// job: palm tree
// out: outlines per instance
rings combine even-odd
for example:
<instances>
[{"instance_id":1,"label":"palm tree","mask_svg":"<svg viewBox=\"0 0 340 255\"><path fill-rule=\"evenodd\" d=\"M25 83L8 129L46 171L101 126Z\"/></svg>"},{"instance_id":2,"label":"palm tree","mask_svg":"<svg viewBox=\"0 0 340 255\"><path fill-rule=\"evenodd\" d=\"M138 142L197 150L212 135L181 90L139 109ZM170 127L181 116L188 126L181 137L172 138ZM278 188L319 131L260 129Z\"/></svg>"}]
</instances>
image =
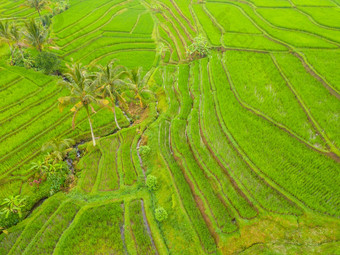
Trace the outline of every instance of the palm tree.
<instances>
[{"instance_id":1,"label":"palm tree","mask_svg":"<svg viewBox=\"0 0 340 255\"><path fill-rule=\"evenodd\" d=\"M47 152L49 152L47 159L48 160L52 160L53 162L62 161L65 157L67 153L71 150L70 147L74 144L74 140L72 139L52 139L52 140L46 143L42 146L42 151Z\"/></svg>"},{"instance_id":2,"label":"palm tree","mask_svg":"<svg viewBox=\"0 0 340 255\"><path fill-rule=\"evenodd\" d=\"M152 73L153 69L152 69L143 76L143 71L142 67L137 68L139 69L134 69L129 72L129 76L126 80L126 84L130 87L129 88L133 90L135 94L135 98L138 99L140 104L141 108L144 108L144 101L143 94L148 94L153 95L152 91L148 89L148 81Z\"/></svg>"},{"instance_id":3,"label":"palm tree","mask_svg":"<svg viewBox=\"0 0 340 255\"><path fill-rule=\"evenodd\" d=\"M114 115L116 126L121 129L119 125L117 120L115 108L118 102L125 105L125 101L121 94L125 86L123 79L128 73L125 67L115 64L117 60L113 60L106 66L99 66L99 72L95 73L97 74L96 82L102 97L104 98L108 97L110 99L111 107L112 111Z\"/></svg>"},{"instance_id":4,"label":"palm tree","mask_svg":"<svg viewBox=\"0 0 340 255\"><path fill-rule=\"evenodd\" d=\"M97 83L93 81L92 76L85 67L78 63L72 66L68 66L70 72L66 74L66 76L70 82L63 81L62 84L67 87L70 91L70 96L62 97L58 99L59 103L59 108L61 112L65 106L71 104L74 106L70 109L74 113L72 123L73 129L75 125L75 119L78 112L83 108L85 108L88 119L94 147L96 144L95 139L93 131L92 122L90 116L89 108L90 106L93 112L94 110L91 103L95 103L106 107L109 103L109 101L104 99L98 99L96 94L97 90Z\"/></svg>"},{"instance_id":5,"label":"palm tree","mask_svg":"<svg viewBox=\"0 0 340 255\"><path fill-rule=\"evenodd\" d=\"M22 33L19 28L14 22L10 27L10 30L9 30L12 41L19 50L23 59L24 59L23 51L22 50Z\"/></svg>"},{"instance_id":6,"label":"palm tree","mask_svg":"<svg viewBox=\"0 0 340 255\"><path fill-rule=\"evenodd\" d=\"M7 43L10 49L12 59L11 60L11 65L13 65L13 52L12 45L13 43L12 38L10 32L10 24L8 22L4 22L0 21L0 41Z\"/></svg>"},{"instance_id":7,"label":"palm tree","mask_svg":"<svg viewBox=\"0 0 340 255\"><path fill-rule=\"evenodd\" d=\"M29 22L25 22L25 26L26 30L24 33L27 41L31 46L36 48L39 52L41 52L46 44L50 43L51 41L49 38L49 31L41 26L41 25L36 23L34 19L30 19L30 21Z\"/></svg>"},{"instance_id":8,"label":"palm tree","mask_svg":"<svg viewBox=\"0 0 340 255\"><path fill-rule=\"evenodd\" d=\"M46 8L47 8L48 1L44 0L27 0L27 2L23 5L30 7L30 8L34 8L38 13L41 20L41 11Z\"/></svg>"},{"instance_id":9,"label":"palm tree","mask_svg":"<svg viewBox=\"0 0 340 255\"><path fill-rule=\"evenodd\" d=\"M18 213L20 218L22 217L22 208L25 206L24 201L26 200L19 195L15 196L10 196L9 198L5 198L2 204L1 204L3 207L1 213L6 215L6 218L8 218L9 214L12 213Z\"/></svg>"}]
</instances>

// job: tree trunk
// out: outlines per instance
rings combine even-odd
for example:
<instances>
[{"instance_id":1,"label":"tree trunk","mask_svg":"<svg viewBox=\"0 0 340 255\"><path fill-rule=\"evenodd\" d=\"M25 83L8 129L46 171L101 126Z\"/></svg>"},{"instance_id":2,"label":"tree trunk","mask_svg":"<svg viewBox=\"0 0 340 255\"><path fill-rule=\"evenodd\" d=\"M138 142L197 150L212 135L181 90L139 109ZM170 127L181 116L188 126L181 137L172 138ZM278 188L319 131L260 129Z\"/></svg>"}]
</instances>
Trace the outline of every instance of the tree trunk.
<instances>
[{"instance_id":1,"label":"tree trunk","mask_svg":"<svg viewBox=\"0 0 340 255\"><path fill-rule=\"evenodd\" d=\"M11 66L13 66L13 51L11 47L10 43L8 43L11 55Z\"/></svg>"},{"instance_id":2,"label":"tree trunk","mask_svg":"<svg viewBox=\"0 0 340 255\"><path fill-rule=\"evenodd\" d=\"M41 21L42 23L42 18L40 12L40 10L38 8L37 11L39 15Z\"/></svg>"},{"instance_id":3,"label":"tree trunk","mask_svg":"<svg viewBox=\"0 0 340 255\"><path fill-rule=\"evenodd\" d=\"M92 124L89 112L87 106L86 108L87 114L90 127L92 139L93 141L93 145L96 146L95 137L94 136Z\"/></svg>"},{"instance_id":4,"label":"tree trunk","mask_svg":"<svg viewBox=\"0 0 340 255\"><path fill-rule=\"evenodd\" d=\"M121 130L121 129L118 123L116 115L115 106L114 107L113 105L112 110L114 114L115 123L118 129Z\"/></svg>"},{"instance_id":5,"label":"tree trunk","mask_svg":"<svg viewBox=\"0 0 340 255\"><path fill-rule=\"evenodd\" d=\"M24 60L24 56L21 46L17 45L18 48L21 54L23 60Z\"/></svg>"}]
</instances>

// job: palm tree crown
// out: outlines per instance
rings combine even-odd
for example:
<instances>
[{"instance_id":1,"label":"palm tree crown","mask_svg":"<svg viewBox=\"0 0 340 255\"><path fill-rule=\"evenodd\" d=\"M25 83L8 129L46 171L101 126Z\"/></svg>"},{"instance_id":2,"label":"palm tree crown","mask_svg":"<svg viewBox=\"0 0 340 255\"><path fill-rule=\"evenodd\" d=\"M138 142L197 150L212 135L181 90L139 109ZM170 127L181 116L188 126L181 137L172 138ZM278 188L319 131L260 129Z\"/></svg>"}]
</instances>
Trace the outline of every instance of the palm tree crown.
<instances>
[{"instance_id":1,"label":"palm tree crown","mask_svg":"<svg viewBox=\"0 0 340 255\"><path fill-rule=\"evenodd\" d=\"M25 33L26 38L27 42L41 52L46 44L51 42L50 41L49 36L49 32L47 29L43 28L41 24L37 23L36 23L34 19L30 19L30 21L26 22L25 23L26 30Z\"/></svg>"},{"instance_id":2,"label":"palm tree crown","mask_svg":"<svg viewBox=\"0 0 340 255\"><path fill-rule=\"evenodd\" d=\"M72 104L73 106L71 110L74 114L72 124L74 129L76 114L83 108L85 108L87 114L92 136L93 144L95 147L95 138L93 133L92 122L90 117L89 106L94 110L91 103L94 103L102 106L106 106L110 103L106 100L97 98L97 83L93 81L93 75L90 74L87 69L80 64L75 64L72 66L68 66L70 72L66 74L66 76L70 82L62 82L62 84L68 88L70 92L70 96L62 97L58 99L59 103L59 109L62 111L65 106Z\"/></svg>"},{"instance_id":3,"label":"palm tree crown","mask_svg":"<svg viewBox=\"0 0 340 255\"><path fill-rule=\"evenodd\" d=\"M12 58L11 63L12 65L13 63L13 51L12 47L13 41L11 35L11 30L9 22L4 22L0 21L0 43L1 41L5 43L9 46Z\"/></svg>"},{"instance_id":4,"label":"palm tree crown","mask_svg":"<svg viewBox=\"0 0 340 255\"><path fill-rule=\"evenodd\" d=\"M135 94L135 98L139 100L139 101L141 108L144 108L144 101L143 94L152 94L152 91L148 89L148 84L147 84L153 71L153 69L152 69L143 76L143 71L142 67L137 68L139 69L134 69L129 72L129 76L126 80L126 84L130 87L129 88L133 90Z\"/></svg>"},{"instance_id":5,"label":"palm tree crown","mask_svg":"<svg viewBox=\"0 0 340 255\"><path fill-rule=\"evenodd\" d=\"M116 64L116 60L112 60L107 66L99 66L99 72L96 73L96 81L100 93L102 98L109 97L111 104L111 108L114 114L115 122L118 129L121 129L118 123L116 115L115 107L118 101L119 102L124 105L125 101L121 94L126 86L125 82L123 80L128 73L126 68L122 66Z\"/></svg>"},{"instance_id":6,"label":"palm tree crown","mask_svg":"<svg viewBox=\"0 0 340 255\"><path fill-rule=\"evenodd\" d=\"M27 0L27 3L25 5L31 8L34 8L38 13L41 19L41 11L45 8L46 8L48 1L44 0Z\"/></svg>"},{"instance_id":7,"label":"palm tree crown","mask_svg":"<svg viewBox=\"0 0 340 255\"><path fill-rule=\"evenodd\" d=\"M74 141L73 139L56 139L56 138L46 143L42 146L42 151L46 151L49 152L48 159L54 161L52 162L62 161L70 150L70 147L73 145Z\"/></svg>"}]
</instances>

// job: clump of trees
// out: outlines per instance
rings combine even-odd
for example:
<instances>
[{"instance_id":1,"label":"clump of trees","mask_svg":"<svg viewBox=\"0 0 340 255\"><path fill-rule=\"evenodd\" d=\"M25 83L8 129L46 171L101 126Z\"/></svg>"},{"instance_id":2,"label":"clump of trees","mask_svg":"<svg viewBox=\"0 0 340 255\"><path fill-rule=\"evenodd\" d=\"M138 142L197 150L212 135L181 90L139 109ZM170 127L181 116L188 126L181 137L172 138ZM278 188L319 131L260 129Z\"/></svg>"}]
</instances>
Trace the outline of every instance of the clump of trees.
<instances>
[{"instance_id":1,"label":"clump of trees","mask_svg":"<svg viewBox=\"0 0 340 255\"><path fill-rule=\"evenodd\" d=\"M152 72L150 71L144 75L141 68L130 70L123 66L117 64L117 60L113 60L105 66L99 66L95 67L95 71L91 71L88 67L83 66L79 63L68 66L68 73L64 74L66 79L59 83L69 90L69 95L58 99L60 112L68 105L72 105L71 111L73 114L72 126L74 129L76 117L79 111L85 110L87 116L94 147L96 144L91 116L91 112L96 113L94 109L94 105L106 108L113 112L116 128L121 129L117 120L116 111L117 107L127 108L126 98L131 100L130 95L133 95L132 100L137 101L140 107L144 109L149 101L154 98L153 92L148 87L148 81Z\"/></svg>"},{"instance_id":2,"label":"clump of trees","mask_svg":"<svg viewBox=\"0 0 340 255\"><path fill-rule=\"evenodd\" d=\"M57 14L67 9L68 7L68 2L64 1L29 0L23 5L35 9L39 15L40 21L32 18L22 24L8 21L0 21L0 40L8 45L10 50L10 64L12 65L23 66L27 68L34 68L42 71L47 74L49 74L57 71L59 67L60 61L56 55L50 52L45 51L46 48L53 48L50 30L51 20L52 16ZM44 9L48 9L50 13L46 15L42 16L41 13Z\"/></svg>"},{"instance_id":3,"label":"clump of trees","mask_svg":"<svg viewBox=\"0 0 340 255\"><path fill-rule=\"evenodd\" d=\"M33 178L28 179L28 184L38 191L40 186L47 181L47 188L50 196L57 192L63 187L66 187L65 184L69 179L73 179L72 174L66 162L64 161L68 154L72 149L73 143L74 145L74 140L70 139L65 139L55 138L48 142L43 145L41 149L45 154L43 160L37 161L32 163L30 170L36 173Z\"/></svg>"},{"instance_id":4,"label":"clump of trees","mask_svg":"<svg viewBox=\"0 0 340 255\"><path fill-rule=\"evenodd\" d=\"M50 30L34 19L31 19L23 23L24 25L20 27L17 23L11 22L4 22L0 21L0 40L8 45L10 50L10 65L23 66L27 68L34 68L42 71L48 74L56 71L59 67L60 62L57 56L52 53L44 51L47 48L51 48L52 40L50 37Z\"/></svg>"},{"instance_id":5,"label":"clump of trees","mask_svg":"<svg viewBox=\"0 0 340 255\"><path fill-rule=\"evenodd\" d=\"M209 55L210 53L210 47L207 39L201 34L194 38L194 39L192 44L188 47L187 52L188 58L191 60L193 60L205 57Z\"/></svg>"}]
</instances>

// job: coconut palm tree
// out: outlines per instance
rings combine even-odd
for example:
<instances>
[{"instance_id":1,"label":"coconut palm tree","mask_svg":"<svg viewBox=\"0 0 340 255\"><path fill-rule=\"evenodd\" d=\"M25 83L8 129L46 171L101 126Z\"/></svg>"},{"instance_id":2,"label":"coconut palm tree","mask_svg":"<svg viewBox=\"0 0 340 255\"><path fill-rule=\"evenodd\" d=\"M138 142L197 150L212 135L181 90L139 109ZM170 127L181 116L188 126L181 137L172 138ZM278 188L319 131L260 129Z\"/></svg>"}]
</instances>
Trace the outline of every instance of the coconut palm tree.
<instances>
[{"instance_id":1,"label":"coconut palm tree","mask_svg":"<svg viewBox=\"0 0 340 255\"><path fill-rule=\"evenodd\" d=\"M109 101L104 99L97 99L97 83L93 81L92 76L85 67L78 63L72 66L68 66L69 72L65 75L70 82L63 81L62 84L70 90L70 96L62 97L58 99L59 103L59 108L61 112L65 106L71 104L74 106L70 109L74 113L72 123L73 129L75 125L75 119L78 112L83 108L85 108L88 119L92 138L94 147L96 144L90 115L89 106L94 112L94 110L91 104L93 103L97 104L101 106L107 106L109 103Z\"/></svg>"},{"instance_id":2,"label":"coconut palm tree","mask_svg":"<svg viewBox=\"0 0 340 255\"><path fill-rule=\"evenodd\" d=\"M47 8L48 1L46 0L26 0L26 3L23 5L31 8L34 8L38 13L41 20L41 12L42 10Z\"/></svg>"},{"instance_id":3,"label":"coconut palm tree","mask_svg":"<svg viewBox=\"0 0 340 255\"><path fill-rule=\"evenodd\" d=\"M4 42L4 43L8 44L11 54L12 59L11 60L11 65L13 65L13 49L12 47L13 43L10 31L10 26L9 22L4 22L0 21L0 41Z\"/></svg>"},{"instance_id":4,"label":"coconut palm tree","mask_svg":"<svg viewBox=\"0 0 340 255\"><path fill-rule=\"evenodd\" d=\"M24 59L24 55L22 50L23 40L23 35L18 26L14 23L12 25L11 23L10 30L9 29L10 36L12 41L19 50L23 59Z\"/></svg>"},{"instance_id":5,"label":"coconut palm tree","mask_svg":"<svg viewBox=\"0 0 340 255\"><path fill-rule=\"evenodd\" d=\"M129 76L126 80L126 84L127 84L129 88L133 90L135 94L135 98L138 99L140 104L141 108L145 108L143 94L147 94L152 95L152 91L148 89L148 81L153 71L153 69L152 69L143 76L143 71L142 67L137 68L139 69L134 69L129 72Z\"/></svg>"},{"instance_id":6,"label":"coconut palm tree","mask_svg":"<svg viewBox=\"0 0 340 255\"><path fill-rule=\"evenodd\" d=\"M42 146L42 151L44 152L48 152L47 161L51 160L54 162L61 161L65 158L66 154L73 148L69 148L74 144L74 139L56 139L56 138L46 143Z\"/></svg>"},{"instance_id":7,"label":"coconut palm tree","mask_svg":"<svg viewBox=\"0 0 340 255\"><path fill-rule=\"evenodd\" d=\"M42 26L41 24L37 24L34 19L31 19L27 22L25 22L25 30L24 34L26 38L27 43L38 50L40 52L41 52L46 44L51 43L51 41L49 38L49 31L43 27Z\"/></svg>"},{"instance_id":8,"label":"coconut palm tree","mask_svg":"<svg viewBox=\"0 0 340 255\"><path fill-rule=\"evenodd\" d=\"M121 129L117 121L116 112L115 108L118 102L125 105L125 101L121 94L124 89L126 84L123 80L128 73L126 68L120 65L116 65L116 60L114 60L105 66L99 66L99 72L96 73L96 82L99 89L100 94L102 98L109 98L111 105L111 109L114 115L115 121L116 126Z\"/></svg>"}]
</instances>

